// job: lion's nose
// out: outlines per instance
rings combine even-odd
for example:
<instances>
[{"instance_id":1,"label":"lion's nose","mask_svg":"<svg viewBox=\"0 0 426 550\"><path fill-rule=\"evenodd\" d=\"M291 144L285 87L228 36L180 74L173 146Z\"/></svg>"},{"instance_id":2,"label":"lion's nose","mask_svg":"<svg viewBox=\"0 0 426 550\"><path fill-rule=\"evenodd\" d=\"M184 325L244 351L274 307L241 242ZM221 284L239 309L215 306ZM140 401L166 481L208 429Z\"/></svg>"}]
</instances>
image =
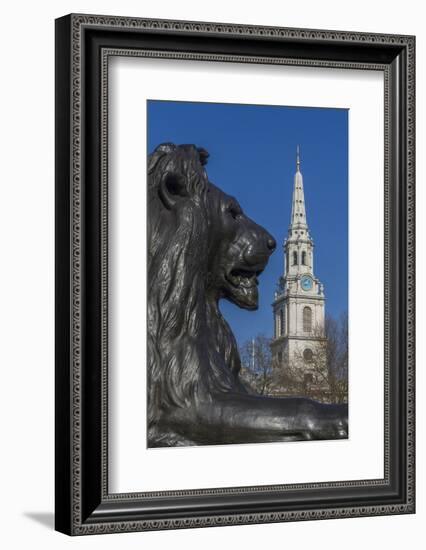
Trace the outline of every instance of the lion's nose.
<instances>
[{"instance_id":1,"label":"lion's nose","mask_svg":"<svg viewBox=\"0 0 426 550\"><path fill-rule=\"evenodd\" d=\"M273 251L276 247L276 243L275 239L271 236L269 236L269 238L267 240L267 246L270 251Z\"/></svg>"}]
</instances>

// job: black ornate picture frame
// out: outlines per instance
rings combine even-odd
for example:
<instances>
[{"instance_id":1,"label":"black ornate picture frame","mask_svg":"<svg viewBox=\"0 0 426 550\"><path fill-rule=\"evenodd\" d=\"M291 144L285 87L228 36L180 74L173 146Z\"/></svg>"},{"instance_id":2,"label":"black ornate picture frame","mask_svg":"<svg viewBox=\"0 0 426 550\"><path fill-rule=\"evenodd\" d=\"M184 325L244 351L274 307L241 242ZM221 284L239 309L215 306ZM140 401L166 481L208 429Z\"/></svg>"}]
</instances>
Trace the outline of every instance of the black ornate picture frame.
<instances>
[{"instance_id":1,"label":"black ornate picture frame","mask_svg":"<svg viewBox=\"0 0 426 550\"><path fill-rule=\"evenodd\" d=\"M56 20L56 473L56 530L71 535L78 535L195 527L415 513L414 422L414 249L415 115L415 37L407 36L147 19L72 14ZM107 203L108 183L107 144L108 98L107 90L108 58L115 56L201 60L381 71L384 76L384 137L385 284L384 479L208 489L121 494L108 492L108 356Z\"/></svg>"}]
</instances>

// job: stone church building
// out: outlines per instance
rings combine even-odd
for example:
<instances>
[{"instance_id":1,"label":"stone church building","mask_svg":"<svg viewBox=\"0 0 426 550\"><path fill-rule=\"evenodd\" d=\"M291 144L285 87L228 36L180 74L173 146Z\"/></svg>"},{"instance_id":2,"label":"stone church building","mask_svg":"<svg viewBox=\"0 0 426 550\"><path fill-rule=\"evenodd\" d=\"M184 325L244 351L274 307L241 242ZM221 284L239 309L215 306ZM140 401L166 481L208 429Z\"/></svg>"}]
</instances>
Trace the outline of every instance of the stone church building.
<instances>
[{"instance_id":1,"label":"stone church building","mask_svg":"<svg viewBox=\"0 0 426 550\"><path fill-rule=\"evenodd\" d=\"M305 376L310 377L309 373L315 360L315 354L319 352L321 346L324 342L325 298L323 285L314 273L314 243L310 233L307 221L303 182L300 161L299 146L296 157L296 172L294 178L291 217L288 233L283 246L284 252L283 273L279 280L273 303L274 332L271 347L274 366L278 368L302 369Z\"/></svg>"}]
</instances>

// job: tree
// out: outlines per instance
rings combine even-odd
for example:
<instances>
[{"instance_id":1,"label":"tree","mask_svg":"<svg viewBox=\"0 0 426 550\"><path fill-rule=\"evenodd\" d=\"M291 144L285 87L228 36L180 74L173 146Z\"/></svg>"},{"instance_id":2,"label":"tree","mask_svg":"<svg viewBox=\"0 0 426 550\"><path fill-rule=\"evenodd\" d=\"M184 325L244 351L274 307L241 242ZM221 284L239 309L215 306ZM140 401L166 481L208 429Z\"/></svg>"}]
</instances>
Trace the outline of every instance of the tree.
<instances>
[{"instance_id":1,"label":"tree","mask_svg":"<svg viewBox=\"0 0 426 550\"><path fill-rule=\"evenodd\" d=\"M306 354L305 350L300 349L295 353L291 364L274 364L274 377L276 386L280 389L281 394L306 396L323 402L336 403L347 402L348 394L348 317L346 313L337 320L328 316L325 322L325 326L314 329L313 334L316 338L316 345L312 354Z\"/></svg>"},{"instance_id":2,"label":"tree","mask_svg":"<svg viewBox=\"0 0 426 550\"><path fill-rule=\"evenodd\" d=\"M270 345L271 340L263 334L259 334L251 340L246 341L240 349L240 354L242 363L242 367L240 375L243 381L252 389L257 393L264 395L270 393L272 385L272 357Z\"/></svg>"},{"instance_id":3,"label":"tree","mask_svg":"<svg viewBox=\"0 0 426 550\"><path fill-rule=\"evenodd\" d=\"M327 380L333 402L340 403L347 401L348 393L348 358L349 356L348 343L349 338L348 333L348 316L346 312L337 320L330 317L327 318L325 327L327 339Z\"/></svg>"}]
</instances>

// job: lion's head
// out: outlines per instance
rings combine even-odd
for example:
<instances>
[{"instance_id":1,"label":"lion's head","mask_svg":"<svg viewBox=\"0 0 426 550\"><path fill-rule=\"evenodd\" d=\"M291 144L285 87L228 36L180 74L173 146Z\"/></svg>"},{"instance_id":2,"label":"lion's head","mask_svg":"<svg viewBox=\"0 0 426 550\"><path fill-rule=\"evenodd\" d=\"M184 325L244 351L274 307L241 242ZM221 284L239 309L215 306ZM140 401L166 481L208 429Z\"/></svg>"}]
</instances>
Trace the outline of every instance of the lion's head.
<instances>
[{"instance_id":1,"label":"lion's head","mask_svg":"<svg viewBox=\"0 0 426 550\"><path fill-rule=\"evenodd\" d=\"M258 225L245 215L238 201L233 197L226 194L210 182L207 195L210 221L209 241L210 245L208 272L208 290L216 294L216 299L225 298L245 309L258 309L258 277L265 268L271 253L276 247L275 239L264 229Z\"/></svg>"},{"instance_id":2,"label":"lion's head","mask_svg":"<svg viewBox=\"0 0 426 550\"><path fill-rule=\"evenodd\" d=\"M263 270L276 244L272 236L244 214L236 199L226 194L209 181L205 170L208 154L204 149L189 145L176 145L168 143L157 147L148 160L148 352L149 376L148 385L149 421L151 427L160 421L161 416L179 408L189 407L199 395L205 400L214 392L227 392L239 387L238 375L240 360L234 337L217 306L218 300L225 298L246 309L256 309L258 304L257 277Z\"/></svg>"}]
</instances>

